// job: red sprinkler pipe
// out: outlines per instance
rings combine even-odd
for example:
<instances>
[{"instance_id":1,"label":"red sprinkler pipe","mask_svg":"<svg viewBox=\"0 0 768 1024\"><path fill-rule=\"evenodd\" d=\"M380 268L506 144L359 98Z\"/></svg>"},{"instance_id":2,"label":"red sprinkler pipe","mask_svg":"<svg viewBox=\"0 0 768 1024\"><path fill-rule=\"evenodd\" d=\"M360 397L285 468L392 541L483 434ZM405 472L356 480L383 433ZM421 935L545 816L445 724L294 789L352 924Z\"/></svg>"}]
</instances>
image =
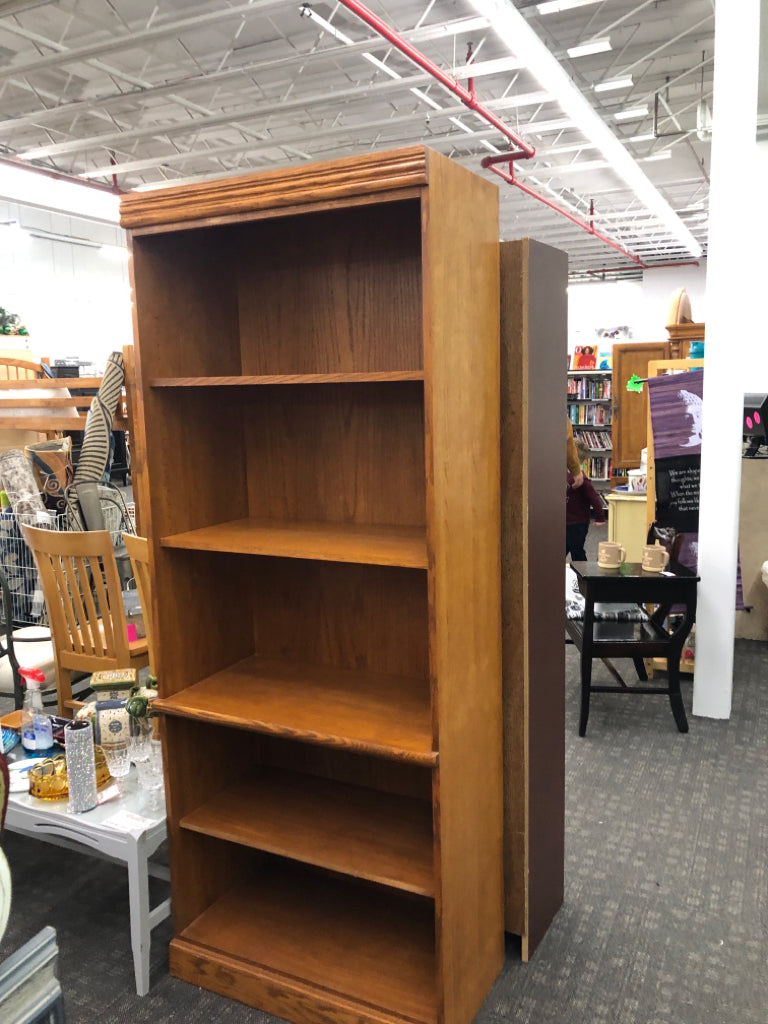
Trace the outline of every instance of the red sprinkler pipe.
<instances>
[{"instance_id":1,"label":"red sprinkler pipe","mask_svg":"<svg viewBox=\"0 0 768 1024\"><path fill-rule=\"evenodd\" d=\"M597 230L591 221L588 223L546 197L515 177L514 172L514 164L505 153L501 155L485 157L480 164L485 168L490 169L509 183L516 186L533 198L566 217L578 226L600 240L611 246L642 268L647 266L641 259L619 244ZM509 172L505 171L496 165L503 162L509 162Z\"/></svg>"},{"instance_id":2,"label":"red sprinkler pipe","mask_svg":"<svg viewBox=\"0 0 768 1024\"><path fill-rule=\"evenodd\" d=\"M484 168L492 170L506 181L570 220L576 225L615 249L641 268L649 266L631 252L596 229L592 220L588 223L519 180L514 175L514 159L531 158L535 155L535 148L525 141L478 101L474 92L474 80L469 79L470 91L466 90L447 75L442 70L357 0L338 0L341 4L358 17L412 61L428 73L472 110L498 130L519 149L484 158L480 163ZM497 167L497 163L509 163L509 173ZM593 215L593 205L589 214Z\"/></svg>"},{"instance_id":3,"label":"red sprinkler pipe","mask_svg":"<svg viewBox=\"0 0 768 1024\"><path fill-rule=\"evenodd\" d=\"M685 261L643 264L643 268L651 270L655 269L674 268L689 266L700 266L700 261L695 260L691 261ZM630 267L607 267L599 270L589 269L584 272L591 276L603 277L608 274L615 274L628 272L635 269Z\"/></svg>"},{"instance_id":4,"label":"red sprinkler pipe","mask_svg":"<svg viewBox=\"0 0 768 1024\"><path fill-rule=\"evenodd\" d=\"M423 54L402 38L372 12L357 0L339 0L340 3L364 21L375 31L416 64L431 75L442 85L461 100L467 106L499 131L517 147L519 152L505 153L506 160L521 157L532 158L535 154L535 148L526 142L495 115L481 104L473 93L465 89L447 75Z\"/></svg>"},{"instance_id":5,"label":"red sprinkler pipe","mask_svg":"<svg viewBox=\"0 0 768 1024\"><path fill-rule=\"evenodd\" d=\"M476 98L474 79L473 77L469 77L467 81L468 88L470 95L474 98ZM465 63L468 64L473 63L473 57L472 44L470 41L468 45Z\"/></svg>"}]
</instances>

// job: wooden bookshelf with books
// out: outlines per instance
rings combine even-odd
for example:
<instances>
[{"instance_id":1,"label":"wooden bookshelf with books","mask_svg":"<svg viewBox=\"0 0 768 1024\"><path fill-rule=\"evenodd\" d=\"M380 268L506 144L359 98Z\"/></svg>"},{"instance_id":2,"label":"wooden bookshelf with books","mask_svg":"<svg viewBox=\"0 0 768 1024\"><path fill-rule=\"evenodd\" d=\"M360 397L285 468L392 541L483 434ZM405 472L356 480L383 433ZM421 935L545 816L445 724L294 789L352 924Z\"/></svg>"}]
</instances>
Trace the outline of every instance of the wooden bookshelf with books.
<instances>
[{"instance_id":1,"label":"wooden bookshelf with books","mask_svg":"<svg viewBox=\"0 0 768 1024\"><path fill-rule=\"evenodd\" d=\"M609 489L612 483L613 453L611 430L612 424L612 370L568 370L567 381L567 413L573 427L574 439L588 449L588 453L582 464L585 472L601 491Z\"/></svg>"}]
</instances>

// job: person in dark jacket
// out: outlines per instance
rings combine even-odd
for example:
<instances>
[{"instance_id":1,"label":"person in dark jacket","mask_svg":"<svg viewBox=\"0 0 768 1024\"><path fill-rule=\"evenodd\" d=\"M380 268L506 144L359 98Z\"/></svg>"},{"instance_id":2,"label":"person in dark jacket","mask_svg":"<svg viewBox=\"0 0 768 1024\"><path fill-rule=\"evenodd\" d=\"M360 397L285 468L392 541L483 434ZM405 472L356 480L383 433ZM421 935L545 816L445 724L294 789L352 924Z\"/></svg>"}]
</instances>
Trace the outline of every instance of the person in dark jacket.
<instances>
[{"instance_id":1,"label":"person in dark jacket","mask_svg":"<svg viewBox=\"0 0 768 1024\"><path fill-rule=\"evenodd\" d=\"M586 561L585 543L591 519L591 514L594 510L596 525L604 525L606 521L605 511L602 500L588 477L584 474L581 486L574 486L574 479L571 473L567 471L566 506L566 557L570 553L572 561Z\"/></svg>"}]
</instances>

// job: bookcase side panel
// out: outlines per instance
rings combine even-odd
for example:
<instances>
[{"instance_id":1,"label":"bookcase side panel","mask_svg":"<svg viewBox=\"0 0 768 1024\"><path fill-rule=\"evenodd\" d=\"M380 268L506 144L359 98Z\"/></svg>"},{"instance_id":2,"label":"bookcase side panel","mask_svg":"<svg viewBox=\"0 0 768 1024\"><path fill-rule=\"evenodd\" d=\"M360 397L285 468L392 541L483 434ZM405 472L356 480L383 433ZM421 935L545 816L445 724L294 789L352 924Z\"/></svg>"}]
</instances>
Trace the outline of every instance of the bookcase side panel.
<instances>
[{"instance_id":1,"label":"bookcase side panel","mask_svg":"<svg viewBox=\"0 0 768 1024\"><path fill-rule=\"evenodd\" d=\"M190 230L135 237L131 239L135 315L136 343L145 387L155 377L181 377L240 374L241 370L237 298L231 262L230 228Z\"/></svg>"},{"instance_id":2,"label":"bookcase side panel","mask_svg":"<svg viewBox=\"0 0 768 1024\"><path fill-rule=\"evenodd\" d=\"M561 600L564 527L564 430L561 417L566 347L566 306L567 258L565 254L528 239L502 244L502 401L502 647L504 730L505 858L505 928L521 936L525 960L533 952L563 899L564 787L564 659L561 624L551 609Z\"/></svg>"},{"instance_id":3,"label":"bookcase side panel","mask_svg":"<svg viewBox=\"0 0 768 1024\"><path fill-rule=\"evenodd\" d=\"M431 153L429 191L425 207L425 348L428 504L428 541L431 569L433 713L440 757L436 781L439 881L437 905L438 958L445 1024L471 1020L493 981L503 960L501 832L502 828L499 531L499 302L498 191L493 185Z\"/></svg>"},{"instance_id":4,"label":"bookcase side panel","mask_svg":"<svg viewBox=\"0 0 768 1024\"><path fill-rule=\"evenodd\" d=\"M253 618L247 560L237 556L206 552L191 552L172 550L155 546L155 583L158 630L162 638L161 661L157 672L161 697L169 696L216 672L253 654Z\"/></svg>"}]
</instances>

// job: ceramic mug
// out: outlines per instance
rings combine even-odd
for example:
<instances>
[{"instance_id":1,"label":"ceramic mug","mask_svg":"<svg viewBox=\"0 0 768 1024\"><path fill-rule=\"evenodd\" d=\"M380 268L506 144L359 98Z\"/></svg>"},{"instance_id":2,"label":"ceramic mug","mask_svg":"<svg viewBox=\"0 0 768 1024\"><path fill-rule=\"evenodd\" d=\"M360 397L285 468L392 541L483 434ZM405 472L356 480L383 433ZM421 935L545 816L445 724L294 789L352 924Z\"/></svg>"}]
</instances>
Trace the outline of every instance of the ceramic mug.
<instances>
[{"instance_id":1,"label":"ceramic mug","mask_svg":"<svg viewBox=\"0 0 768 1024\"><path fill-rule=\"evenodd\" d=\"M623 546L617 542L607 541L599 542L598 549L598 564L603 567L617 567L626 560L626 552Z\"/></svg>"},{"instance_id":2,"label":"ceramic mug","mask_svg":"<svg viewBox=\"0 0 768 1024\"><path fill-rule=\"evenodd\" d=\"M664 569L669 561L669 554L665 548L658 544L656 545L647 545L643 547L642 562L642 569L648 571L660 571Z\"/></svg>"}]
</instances>

